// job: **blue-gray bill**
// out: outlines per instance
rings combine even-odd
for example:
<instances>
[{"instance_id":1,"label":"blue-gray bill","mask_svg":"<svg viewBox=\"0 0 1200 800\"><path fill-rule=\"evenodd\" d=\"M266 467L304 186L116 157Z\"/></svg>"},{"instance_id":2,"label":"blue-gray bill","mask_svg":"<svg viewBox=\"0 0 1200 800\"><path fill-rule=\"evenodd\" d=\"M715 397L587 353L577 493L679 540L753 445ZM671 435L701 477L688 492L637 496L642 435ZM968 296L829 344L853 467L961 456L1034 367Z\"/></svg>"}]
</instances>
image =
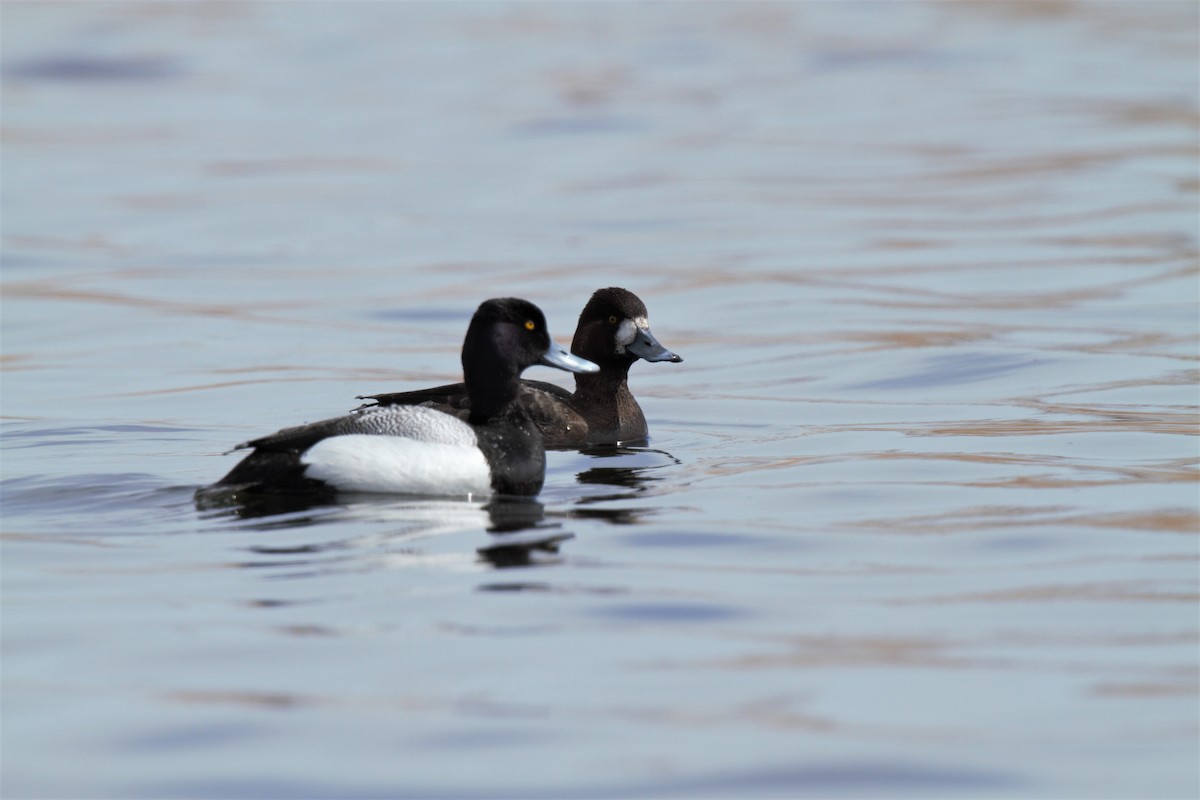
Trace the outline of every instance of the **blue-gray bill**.
<instances>
[{"instance_id":1,"label":"blue-gray bill","mask_svg":"<svg viewBox=\"0 0 1200 800\"><path fill-rule=\"evenodd\" d=\"M629 352L649 362L667 361L674 362L683 362L682 357L665 348L656 338L648 328L639 328L632 342L625 347Z\"/></svg>"},{"instance_id":2,"label":"blue-gray bill","mask_svg":"<svg viewBox=\"0 0 1200 800\"><path fill-rule=\"evenodd\" d=\"M592 362L571 353L567 349L556 343L552 342L549 348L540 360L541 364L576 373L595 373L599 371L599 366Z\"/></svg>"}]
</instances>

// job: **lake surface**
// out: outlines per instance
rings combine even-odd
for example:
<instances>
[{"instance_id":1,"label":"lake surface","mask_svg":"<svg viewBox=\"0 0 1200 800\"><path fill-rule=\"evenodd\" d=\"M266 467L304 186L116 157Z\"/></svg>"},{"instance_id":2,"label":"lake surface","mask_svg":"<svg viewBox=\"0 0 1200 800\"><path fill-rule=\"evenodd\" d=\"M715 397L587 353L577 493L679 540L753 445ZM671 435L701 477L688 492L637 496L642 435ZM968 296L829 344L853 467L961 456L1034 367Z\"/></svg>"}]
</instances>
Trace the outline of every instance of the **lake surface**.
<instances>
[{"instance_id":1,"label":"lake surface","mask_svg":"<svg viewBox=\"0 0 1200 800\"><path fill-rule=\"evenodd\" d=\"M1200 552L1197 536L1199 11L1196 3L903 3L440 3L5 3L2 8L2 746L2 795L13 798L732 797L1195 798L1200 792ZM456 381L465 322L483 298L514 294L538 302L565 343L589 294L615 284L645 299L656 336L685 362L635 365L630 380L652 427L648 447L550 453L545 490L535 503L365 497L309 509L204 508L193 495L236 463L225 451L244 439L351 409L360 395ZM530 378L571 379L535 367Z\"/></svg>"}]
</instances>

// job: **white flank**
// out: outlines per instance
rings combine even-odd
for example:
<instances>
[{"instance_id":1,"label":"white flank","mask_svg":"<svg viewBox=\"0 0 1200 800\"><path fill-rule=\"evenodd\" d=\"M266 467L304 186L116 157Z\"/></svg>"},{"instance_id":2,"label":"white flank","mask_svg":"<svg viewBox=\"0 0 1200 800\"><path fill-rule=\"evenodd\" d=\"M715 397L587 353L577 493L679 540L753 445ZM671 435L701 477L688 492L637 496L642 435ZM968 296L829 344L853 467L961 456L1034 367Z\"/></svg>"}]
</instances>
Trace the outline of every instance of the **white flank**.
<instances>
[{"instance_id":1,"label":"white flank","mask_svg":"<svg viewBox=\"0 0 1200 800\"><path fill-rule=\"evenodd\" d=\"M343 491L454 496L463 495L487 495L491 493L491 470L477 446L418 441L400 436L354 434L331 437L320 441L303 454L302 462L308 465L305 475L325 482Z\"/></svg>"}]
</instances>

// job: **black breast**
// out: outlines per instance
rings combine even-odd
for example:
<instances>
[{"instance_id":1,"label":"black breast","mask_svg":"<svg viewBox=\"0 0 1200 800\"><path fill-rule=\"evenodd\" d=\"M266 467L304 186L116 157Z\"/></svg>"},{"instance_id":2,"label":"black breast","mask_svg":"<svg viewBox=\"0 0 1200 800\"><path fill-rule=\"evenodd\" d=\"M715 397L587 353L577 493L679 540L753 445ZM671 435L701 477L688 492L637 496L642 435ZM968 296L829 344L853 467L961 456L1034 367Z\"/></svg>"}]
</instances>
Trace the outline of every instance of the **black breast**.
<instances>
[{"instance_id":1,"label":"black breast","mask_svg":"<svg viewBox=\"0 0 1200 800\"><path fill-rule=\"evenodd\" d=\"M491 480L493 491L499 494L532 496L538 494L543 486L545 470L545 459L541 433L529 418L515 410L475 427L478 443L492 472Z\"/></svg>"}]
</instances>

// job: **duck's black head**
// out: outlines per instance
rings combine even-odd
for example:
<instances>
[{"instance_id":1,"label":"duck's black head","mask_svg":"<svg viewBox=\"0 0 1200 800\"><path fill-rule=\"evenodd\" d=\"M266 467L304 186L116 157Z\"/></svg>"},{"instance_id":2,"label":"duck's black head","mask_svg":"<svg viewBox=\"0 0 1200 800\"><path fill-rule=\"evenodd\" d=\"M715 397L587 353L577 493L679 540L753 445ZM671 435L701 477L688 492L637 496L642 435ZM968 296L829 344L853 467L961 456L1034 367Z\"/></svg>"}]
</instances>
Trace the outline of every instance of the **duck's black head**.
<instances>
[{"instance_id":1,"label":"duck's black head","mask_svg":"<svg viewBox=\"0 0 1200 800\"><path fill-rule=\"evenodd\" d=\"M581 313L572 345L572 352L605 368L626 371L636 360L681 362L683 358L664 347L650 331L646 306L635 294L623 288L611 287L598 290L594 293Z\"/></svg>"},{"instance_id":2,"label":"duck's black head","mask_svg":"<svg viewBox=\"0 0 1200 800\"><path fill-rule=\"evenodd\" d=\"M529 301L517 298L498 298L482 302L473 316L465 337L462 352L464 378L471 401L473 421L487 419L496 414L515 399L519 388L519 375L528 367L539 363L573 372L596 372L599 368L594 364L570 353L551 339L543 312Z\"/></svg>"}]
</instances>

